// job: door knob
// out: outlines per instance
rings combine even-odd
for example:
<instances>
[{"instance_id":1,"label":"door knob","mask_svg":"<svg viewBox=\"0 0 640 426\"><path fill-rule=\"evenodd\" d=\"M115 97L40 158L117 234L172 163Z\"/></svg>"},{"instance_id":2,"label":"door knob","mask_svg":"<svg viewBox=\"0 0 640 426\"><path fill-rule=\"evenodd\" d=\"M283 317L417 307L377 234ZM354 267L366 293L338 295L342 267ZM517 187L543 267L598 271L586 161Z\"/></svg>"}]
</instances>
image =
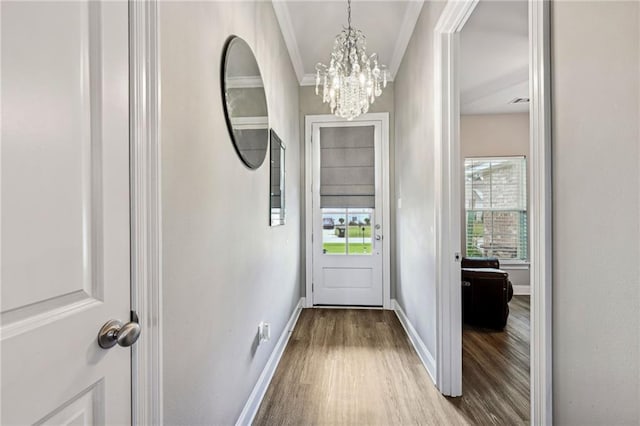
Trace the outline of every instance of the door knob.
<instances>
[{"instance_id":1,"label":"door knob","mask_svg":"<svg viewBox=\"0 0 640 426\"><path fill-rule=\"evenodd\" d=\"M137 320L131 321L124 324L118 320L110 320L102 326L99 332L97 340L100 347L106 349L113 347L117 344L123 347L128 347L134 344L138 340L141 330Z\"/></svg>"},{"instance_id":2,"label":"door knob","mask_svg":"<svg viewBox=\"0 0 640 426\"><path fill-rule=\"evenodd\" d=\"M375 236L375 239L379 241L380 240L382 239L382 236L378 234Z\"/></svg>"}]
</instances>

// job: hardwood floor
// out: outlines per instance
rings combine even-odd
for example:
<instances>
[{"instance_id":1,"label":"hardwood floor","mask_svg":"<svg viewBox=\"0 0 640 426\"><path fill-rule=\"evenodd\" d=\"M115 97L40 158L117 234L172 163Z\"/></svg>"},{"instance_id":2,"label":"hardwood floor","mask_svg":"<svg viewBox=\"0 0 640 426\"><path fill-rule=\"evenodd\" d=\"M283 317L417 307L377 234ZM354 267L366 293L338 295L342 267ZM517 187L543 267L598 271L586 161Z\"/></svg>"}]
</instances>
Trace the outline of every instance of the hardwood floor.
<instances>
[{"instance_id":1,"label":"hardwood floor","mask_svg":"<svg viewBox=\"0 0 640 426\"><path fill-rule=\"evenodd\" d=\"M509 304L510 313L507 325L503 332L467 326L463 326L463 397L449 399L472 424L506 424L513 425L530 423L530 354L529 350L530 328L530 296L514 296Z\"/></svg>"},{"instance_id":2,"label":"hardwood floor","mask_svg":"<svg viewBox=\"0 0 640 426\"><path fill-rule=\"evenodd\" d=\"M438 392L416 354L394 312L381 310L305 309L302 313L254 421L256 425L356 424L379 425L418 424L443 425L484 424L520 424L528 420L528 349L528 342L528 302L519 298L511 302L511 315L505 333L465 328L463 342L463 398L445 398ZM503 364L514 357L520 360L512 366Z\"/></svg>"}]
</instances>

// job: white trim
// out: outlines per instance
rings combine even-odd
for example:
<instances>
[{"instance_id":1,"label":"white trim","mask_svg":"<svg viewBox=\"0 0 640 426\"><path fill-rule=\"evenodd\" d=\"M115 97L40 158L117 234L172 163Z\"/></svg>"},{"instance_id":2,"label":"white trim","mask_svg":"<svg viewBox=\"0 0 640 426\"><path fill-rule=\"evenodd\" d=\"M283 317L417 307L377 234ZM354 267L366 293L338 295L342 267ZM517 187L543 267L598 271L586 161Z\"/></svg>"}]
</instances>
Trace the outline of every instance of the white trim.
<instances>
[{"instance_id":1,"label":"white trim","mask_svg":"<svg viewBox=\"0 0 640 426\"><path fill-rule=\"evenodd\" d=\"M528 264L504 264L500 263L500 269L507 271L516 270L529 270L531 266L527 263Z\"/></svg>"},{"instance_id":2,"label":"white trim","mask_svg":"<svg viewBox=\"0 0 640 426\"><path fill-rule=\"evenodd\" d=\"M392 76L396 75L414 30L422 8L423 6L423 1L413 1L407 3L405 12L402 23L399 28L399 31L391 60L388 67L389 71Z\"/></svg>"},{"instance_id":3,"label":"white trim","mask_svg":"<svg viewBox=\"0 0 640 426\"><path fill-rule=\"evenodd\" d=\"M371 306L356 306L334 305L316 305L318 306L313 306L314 309L329 309L333 310L337 309L348 310L385 310L385 308L383 307Z\"/></svg>"},{"instance_id":4,"label":"white trim","mask_svg":"<svg viewBox=\"0 0 640 426\"><path fill-rule=\"evenodd\" d=\"M301 312L305 305L305 298L303 297L298 302L292 313L271 354L248 399L244 406L242 411L236 422L238 426L250 425L253 421L280 361Z\"/></svg>"},{"instance_id":5,"label":"white trim","mask_svg":"<svg viewBox=\"0 0 640 426\"><path fill-rule=\"evenodd\" d=\"M531 414L531 424L551 425L553 421L552 412L552 237L552 168L551 155L550 49L550 17L548 1L529 0L529 17L530 113L530 159L531 163L530 220L531 270L530 279L532 295L531 306Z\"/></svg>"},{"instance_id":6,"label":"white trim","mask_svg":"<svg viewBox=\"0 0 640 426\"><path fill-rule=\"evenodd\" d=\"M301 80L300 81L300 86L315 86L316 75L314 74L305 74Z\"/></svg>"},{"instance_id":7,"label":"white trim","mask_svg":"<svg viewBox=\"0 0 640 426\"><path fill-rule=\"evenodd\" d=\"M297 40L286 1L272 1L272 5L282 34L296 75L299 83L301 83L305 75L303 63L298 45Z\"/></svg>"},{"instance_id":8,"label":"white trim","mask_svg":"<svg viewBox=\"0 0 640 426\"><path fill-rule=\"evenodd\" d=\"M305 232L305 293L306 307L313 307L313 290L312 286L313 274L313 245L312 241L313 221L313 195L311 190L312 176L312 147L311 143L312 137L312 127L313 121L309 116L305 116L305 140L304 150L305 154L304 175L304 187L303 192L305 205L304 214L305 220L304 224Z\"/></svg>"},{"instance_id":9,"label":"white trim","mask_svg":"<svg viewBox=\"0 0 640 426\"><path fill-rule=\"evenodd\" d=\"M244 117L235 117L231 118L233 125L268 125L268 116L246 116Z\"/></svg>"},{"instance_id":10,"label":"white trim","mask_svg":"<svg viewBox=\"0 0 640 426\"><path fill-rule=\"evenodd\" d=\"M131 249L131 307L138 313L141 329L141 337L132 348L132 425L159 425L163 423L162 352L161 213L160 170L161 172L159 124L160 91L157 0L129 1L130 25L130 105Z\"/></svg>"},{"instance_id":11,"label":"white trim","mask_svg":"<svg viewBox=\"0 0 640 426\"><path fill-rule=\"evenodd\" d=\"M269 125L267 116L257 116L253 117L232 117L230 120L232 124L235 129L268 129Z\"/></svg>"},{"instance_id":12,"label":"white trim","mask_svg":"<svg viewBox=\"0 0 640 426\"><path fill-rule=\"evenodd\" d=\"M499 259L499 261L501 269L503 269L506 267L514 267L521 266L527 269L530 265L530 261L526 260L516 259Z\"/></svg>"},{"instance_id":13,"label":"white trim","mask_svg":"<svg viewBox=\"0 0 640 426\"><path fill-rule=\"evenodd\" d=\"M271 2L297 78L300 86L311 86L315 85L315 74L305 73L304 67L296 35L288 7L286 1L278 0L272 0ZM388 76L387 81L391 82L396 74L416 25L421 10L424 2L421 0L416 1L411 1L407 3L403 20L400 26L391 60L388 67Z\"/></svg>"},{"instance_id":14,"label":"white trim","mask_svg":"<svg viewBox=\"0 0 640 426\"><path fill-rule=\"evenodd\" d=\"M229 89L244 88L260 88L264 87L263 81L261 76L239 76L235 77L225 77L225 88Z\"/></svg>"},{"instance_id":15,"label":"white trim","mask_svg":"<svg viewBox=\"0 0 640 426\"><path fill-rule=\"evenodd\" d=\"M530 295L531 293L531 287L528 285L513 285L514 296L515 295Z\"/></svg>"},{"instance_id":16,"label":"white trim","mask_svg":"<svg viewBox=\"0 0 640 426\"><path fill-rule=\"evenodd\" d=\"M349 121L330 114L305 116L305 184L304 188L305 200L305 247L306 251L305 262L306 269L305 284L306 307L313 307L313 293L312 289L313 269L313 256L312 235L313 225L312 202L312 151L311 146L312 140L312 124L317 123L345 123ZM355 118L351 122L381 121L382 143L382 157L383 189L382 194L383 220L383 309L392 309L390 295L391 280L390 269L390 210L389 187L389 113L368 113Z\"/></svg>"},{"instance_id":17,"label":"white trim","mask_svg":"<svg viewBox=\"0 0 640 426\"><path fill-rule=\"evenodd\" d=\"M396 299L392 299L392 308L395 312L405 331L411 343L435 385L436 382L435 378L436 376L436 364L435 359L422 340Z\"/></svg>"},{"instance_id":18,"label":"white trim","mask_svg":"<svg viewBox=\"0 0 640 426\"><path fill-rule=\"evenodd\" d=\"M530 236L531 260L531 423L547 425L552 424L552 233L551 138L550 125L550 70L549 1L529 0L530 134L531 187L530 196L531 230ZM454 273L459 274L458 265L451 262L454 247L459 243L460 224L458 220L449 221L451 217L458 217L459 210L452 208L460 197L460 181L455 169L460 161L455 155L458 149L459 114L457 77L458 33L475 6L477 0L458 0L447 3L435 30L436 122L436 166L442 164L442 170L436 170L437 187L439 192L438 221L438 278L437 355L438 385L443 393L457 396L461 390L460 363L461 343L458 339L460 327L460 301L459 282Z\"/></svg>"},{"instance_id":19,"label":"white trim","mask_svg":"<svg viewBox=\"0 0 640 426\"><path fill-rule=\"evenodd\" d=\"M460 172L459 125L460 113L458 80L455 72L458 63L459 43L459 32L471 14L479 0L448 1L434 30L435 102L435 123L436 211L436 302L437 309L436 322L436 384L444 395L457 396L462 395L462 337L461 286L459 256L461 252L461 226L459 221L461 185Z\"/></svg>"}]
</instances>

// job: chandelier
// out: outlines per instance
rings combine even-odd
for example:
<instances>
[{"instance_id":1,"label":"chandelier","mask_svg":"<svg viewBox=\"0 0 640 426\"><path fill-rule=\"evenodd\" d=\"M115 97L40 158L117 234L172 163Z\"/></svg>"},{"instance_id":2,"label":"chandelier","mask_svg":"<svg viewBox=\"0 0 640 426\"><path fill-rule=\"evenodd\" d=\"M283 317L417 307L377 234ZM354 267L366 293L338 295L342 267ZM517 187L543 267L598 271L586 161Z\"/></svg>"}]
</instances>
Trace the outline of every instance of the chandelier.
<instances>
[{"instance_id":1,"label":"chandelier","mask_svg":"<svg viewBox=\"0 0 640 426\"><path fill-rule=\"evenodd\" d=\"M323 103L330 103L331 112L337 116L349 120L367 112L369 107L382 92L387 83L387 75L386 66L378 63L377 53L367 56L366 51L366 39L362 31L351 27L351 0L348 0L348 26L336 37L330 61L328 66L321 63L316 64L316 95L320 94L319 87L322 83L322 95Z\"/></svg>"}]
</instances>

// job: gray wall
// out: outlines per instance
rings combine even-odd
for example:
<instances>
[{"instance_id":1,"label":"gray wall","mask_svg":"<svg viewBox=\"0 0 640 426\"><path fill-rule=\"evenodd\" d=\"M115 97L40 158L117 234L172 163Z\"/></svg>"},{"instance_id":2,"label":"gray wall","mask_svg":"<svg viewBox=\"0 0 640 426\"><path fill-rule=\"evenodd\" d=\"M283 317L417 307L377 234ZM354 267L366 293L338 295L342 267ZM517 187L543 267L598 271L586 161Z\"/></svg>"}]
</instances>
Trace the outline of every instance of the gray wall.
<instances>
[{"instance_id":1,"label":"gray wall","mask_svg":"<svg viewBox=\"0 0 640 426\"><path fill-rule=\"evenodd\" d=\"M395 88L395 198L401 200L401 207L396 208L396 298L433 356L436 352L436 241L435 237L436 215L436 202L434 166L435 145L434 140L433 55L433 31L445 2L425 2L415 29L394 82Z\"/></svg>"},{"instance_id":2,"label":"gray wall","mask_svg":"<svg viewBox=\"0 0 640 426\"><path fill-rule=\"evenodd\" d=\"M494 114L462 115L460 121L461 182L464 186L464 159L470 157L517 156L527 156L527 172L530 176L529 145L529 113L517 113L515 114ZM516 287L516 293L529 293L530 273L528 265L510 266L502 261L501 268L507 271L511 281ZM461 193L461 243L462 251L466 256L466 250L464 189ZM529 178L527 178L527 190L529 190ZM530 209L528 209L530 218Z\"/></svg>"},{"instance_id":3,"label":"gray wall","mask_svg":"<svg viewBox=\"0 0 640 426\"><path fill-rule=\"evenodd\" d=\"M553 327L554 419L557 425L640 424L640 228L639 183L640 59L640 3L635 1L591 2L556 1L552 5L552 66L554 249Z\"/></svg>"},{"instance_id":4,"label":"gray wall","mask_svg":"<svg viewBox=\"0 0 640 426\"><path fill-rule=\"evenodd\" d=\"M231 424L236 420L300 296L300 199L298 101L298 84L270 2L160 2L162 156L164 336L164 411L166 424ZM229 138L223 114L219 69L223 45L230 33L242 36L255 52L262 71L270 114L269 121L287 146L287 225L269 228L269 175L268 160L256 171L249 170L240 161ZM259 321L272 322L272 340L256 348L256 333Z\"/></svg>"},{"instance_id":5,"label":"gray wall","mask_svg":"<svg viewBox=\"0 0 640 426\"><path fill-rule=\"evenodd\" d=\"M394 183L395 179L395 157L394 153L395 139L394 127L395 123L394 96L394 83L388 83L382 94L370 107L369 113L389 112L389 130L390 156L389 160L390 174L390 216L391 230L386 234L391 240L390 244L391 256L391 298L395 297L395 288L396 264L394 255L395 251L395 187ZM305 132L305 115L311 115L330 114L330 108L328 104L324 104L321 97L315 94L315 86L302 86L299 90L300 136L301 145L300 158L301 187L304 187L304 174L305 154L304 150ZM303 275L301 292L305 295L306 289L304 286L306 272L303 267L302 275ZM305 218L301 217L301 235L305 236ZM301 251L301 256L305 258L306 246L302 240ZM305 195L303 190L302 199L303 207L305 204Z\"/></svg>"}]
</instances>

